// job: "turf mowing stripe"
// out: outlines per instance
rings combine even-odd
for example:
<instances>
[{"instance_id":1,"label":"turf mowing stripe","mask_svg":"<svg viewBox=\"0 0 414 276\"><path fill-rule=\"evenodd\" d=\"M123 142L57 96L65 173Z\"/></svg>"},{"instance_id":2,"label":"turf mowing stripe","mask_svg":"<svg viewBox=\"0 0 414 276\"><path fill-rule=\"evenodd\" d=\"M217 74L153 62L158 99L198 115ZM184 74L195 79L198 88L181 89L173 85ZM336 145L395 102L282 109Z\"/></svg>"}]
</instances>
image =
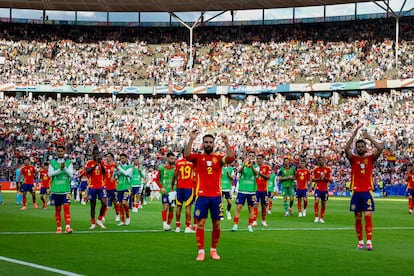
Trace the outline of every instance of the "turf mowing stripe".
<instances>
[{"instance_id":1,"label":"turf mowing stripe","mask_svg":"<svg viewBox=\"0 0 414 276\"><path fill-rule=\"evenodd\" d=\"M275 228L267 227L265 228L254 228L254 231L341 231L354 230L354 227L330 227L298 228ZM70 235L77 234L93 234L116 233L155 233L168 232L163 230L108 230L98 231L78 230ZM0 235L31 235L48 234L52 234L56 235L56 232L0 232ZM375 227L375 230L414 230L414 227ZM220 229L224 232L228 232L232 229L224 229ZM246 229L240 229L236 231L238 232L243 231L247 231L247 227ZM211 232L211 229L205 229L206 232ZM175 232L173 231L167 231L170 232Z\"/></svg>"},{"instance_id":2,"label":"turf mowing stripe","mask_svg":"<svg viewBox=\"0 0 414 276\"><path fill-rule=\"evenodd\" d=\"M27 266L38 269L52 272L64 275L73 276L81 276L83 275L71 272L53 268L45 266L18 260L9 258L2 256L0 256L0 260L2 260L8 262L22 265Z\"/></svg>"}]
</instances>

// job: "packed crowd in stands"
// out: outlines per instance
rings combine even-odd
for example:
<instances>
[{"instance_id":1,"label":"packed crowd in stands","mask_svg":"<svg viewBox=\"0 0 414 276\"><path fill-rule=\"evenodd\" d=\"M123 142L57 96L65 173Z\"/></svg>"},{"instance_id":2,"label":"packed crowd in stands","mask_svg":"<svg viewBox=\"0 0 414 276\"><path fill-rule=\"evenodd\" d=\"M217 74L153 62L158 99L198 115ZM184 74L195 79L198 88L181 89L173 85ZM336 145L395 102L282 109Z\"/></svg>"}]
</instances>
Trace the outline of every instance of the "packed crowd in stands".
<instances>
[{"instance_id":1,"label":"packed crowd in stands","mask_svg":"<svg viewBox=\"0 0 414 276\"><path fill-rule=\"evenodd\" d=\"M0 83L12 83L17 85L58 84L109 86L186 84L184 85L276 85L281 83L374 80L389 78L412 78L414 59L414 34L412 28L414 17L400 18L399 71L395 71L394 39L395 35L394 18L362 21L267 26L199 27L194 32L194 66L189 66L188 30L184 28L138 28L65 26L0 23L3 30L0 34L0 57L4 57L4 63L0 68ZM59 101L40 95L33 99L8 97L0 102L0 164L4 177L10 178L23 156L30 156L37 166L50 158L57 144L64 144L78 167L82 166L89 154L93 144L98 144L103 152L127 153L131 158L139 158L147 166L159 165L166 151L180 152L187 138L189 130L196 127L205 132L230 134L239 159L250 149L266 153L267 161L273 166L279 166L283 156L304 157L312 167L318 154L325 154L330 161L338 187L342 189L349 175L349 168L343 154L344 143L357 123L364 123L373 135L384 142L385 153L379 161L381 172L376 179L392 184L403 183L405 163L413 160L414 143L413 92L396 94L374 94L368 97L345 98L337 105L332 105L328 99L314 97L310 100L285 101L282 96L276 95L271 99L250 98L245 101L226 100L213 98L199 99L142 97L119 99L114 102L112 98L77 97L65 98ZM175 57L185 57L183 66L172 66L171 60Z\"/></svg>"},{"instance_id":2,"label":"packed crowd in stands","mask_svg":"<svg viewBox=\"0 0 414 276\"><path fill-rule=\"evenodd\" d=\"M395 70L395 20L391 18L387 19L311 24L295 24L287 25L220 27L202 26L195 29L193 58L194 62L192 67L189 59L188 30L184 27L165 28L89 27L56 25L13 24L1 23L2 31L0 35L0 56L5 58L0 70L0 82L21 85L52 84L89 85L99 86L162 85L275 85L283 83L328 82L335 82L405 78L413 78L414 48L414 34L412 28L414 17L400 18L399 70ZM176 64L171 61L177 57L183 58L184 62Z\"/></svg>"},{"instance_id":3,"label":"packed crowd in stands","mask_svg":"<svg viewBox=\"0 0 414 276\"><path fill-rule=\"evenodd\" d=\"M168 96L159 98L150 97L118 98L73 97L64 98L60 101L42 96L31 98L6 97L0 103L0 162L4 178L13 178L16 167L21 164L23 156L31 156L32 162L38 166L51 158L56 146L60 144L68 148L69 158L73 159L76 167L81 167L89 156L94 144L98 144L102 152L126 153L131 159L139 158L146 167L158 166L168 150L179 154L188 138L189 131L194 128L200 129L202 133L225 133L229 135L239 160L250 150L264 153L267 161L273 167L280 166L284 157L289 155L296 163L299 158L305 158L310 168L315 164L315 158L321 154L325 155L333 169L336 189L343 190L346 181L349 181L349 165L344 156L344 145L357 124L364 124L372 135L383 142L385 150L378 163L380 174L376 175L376 182L381 181L390 184L403 184L406 163L414 160L414 113L413 91L389 93L376 94L354 97L344 98L336 105L331 104L330 100L314 96L308 102L303 98L293 101L287 101L280 94L266 100L251 96L242 102L228 98L196 98L189 99ZM219 149L224 146L218 143Z\"/></svg>"}]
</instances>

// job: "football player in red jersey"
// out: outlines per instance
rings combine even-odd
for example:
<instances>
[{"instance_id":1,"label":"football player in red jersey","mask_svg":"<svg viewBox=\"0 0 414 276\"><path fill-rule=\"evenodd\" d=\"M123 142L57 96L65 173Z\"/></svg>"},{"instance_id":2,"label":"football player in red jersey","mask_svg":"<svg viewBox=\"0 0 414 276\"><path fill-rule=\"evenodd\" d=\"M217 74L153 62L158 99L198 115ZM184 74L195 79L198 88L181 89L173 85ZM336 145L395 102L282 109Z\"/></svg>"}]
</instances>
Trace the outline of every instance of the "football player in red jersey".
<instances>
[{"instance_id":1,"label":"football player in red jersey","mask_svg":"<svg viewBox=\"0 0 414 276\"><path fill-rule=\"evenodd\" d=\"M212 240L212 245L210 251L210 257L215 260L221 259L217 252L217 248L220 237L220 219L223 215L223 206L221 198L221 183L220 183L222 168L226 163L229 164L235 160L234 153L229 143L228 135L220 135L226 149L225 154L219 154L214 152L215 142L215 137L210 134L204 135L202 142L204 153L191 153L193 142L199 134L198 130L193 130L190 134L190 138L185 147L183 156L189 161L194 163L196 174L196 188L195 192L197 199L195 205L194 216L198 221L196 233L196 238L198 249L197 261L202 261L205 259L204 242L204 229L209 209L211 214L213 223Z\"/></svg>"},{"instance_id":2,"label":"football player in red jersey","mask_svg":"<svg viewBox=\"0 0 414 276\"><path fill-rule=\"evenodd\" d=\"M408 201L409 213L410 215L413 214L413 208L414 204L413 200L414 192L414 167L413 163L411 163L407 165L407 171L406 175L407 189Z\"/></svg>"},{"instance_id":3,"label":"football player in red jersey","mask_svg":"<svg viewBox=\"0 0 414 276\"><path fill-rule=\"evenodd\" d=\"M306 164L305 160L300 160L299 163L299 167L296 171L296 175L295 178L297 182L296 194L298 201L297 200L298 213L298 217L302 217L306 216L307 203L308 203L307 197L307 193L309 189L310 186L311 174L310 170L306 168ZM303 202L303 209L302 206L302 200Z\"/></svg>"},{"instance_id":4,"label":"football player in red jersey","mask_svg":"<svg viewBox=\"0 0 414 276\"><path fill-rule=\"evenodd\" d=\"M104 216L107 206L107 195L106 190L104 184L104 175L106 174L106 170L101 157L99 150L97 146L94 146L92 153L92 160L88 160L85 166L85 171L89 178L88 197L90 204L91 226L88 228L92 229L96 228L96 224L103 229L107 228L103 225L103 221ZM95 220L95 213L96 203L97 197L101 202L101 207L99 213L98 220Z\"/></svg>"},{"instance_id":5,"label":"football player in red jersey","mask_svg":"<svg viewBox=\"0 0 414 276\"><path fill-rule=\"evenodd\" d=\"M313 175L312 179L315 184L314 189L315 190L314 195L315 199L314 206L314 213L315 217L314 222L316 223L320 222L321 223L325 223L324 217L326 208L326 203L328 199L328 186L331 181L332 183L332 169L326 165L326 158L322 155L320 155L317 160L318 160L318 165L313 171ZM321 208L319 213L319 201L321 201Z\"/></svg>"},{"instance_id":6,"label":"football player in red jersey","mask_svg":"<svg viewBox=\"0 0 414 276\"><path fill-rule=\"evenodd\" d=\"M183 205L185 208L185 212L186 216L185 223L185 233L192 233L195 231L191 229L191 208L193 201L194 191L194 165L190 162L184 158L181 158L176 161L174 175L172 182L172 192L176 182L176 203L177 207L176 212L176 232L180 232L180 224L181 212Z\"/></svg>"},{"instance_id":7,"label":"football player in red jersey","mask_svg":"<svg viewBox=\"0 0 414 276\"><path fill-rule=\"evenodd\" d=\"M51 178L49 177L48 170L49 164L50 163L46 162L43 164L43 168L40 171L41 186L40 193L40 198L43 204L42 203L42 208L47 210L47 206L48 200L50 187L51 183Z\"/></svg>"},{"instance_id":8,"label":"football player in red jersey","mask_svg":"<svg viewBox=\"0 0 414 276\"><path fill-rule=\"evenodd\" d=\"M34 166L30 164L30 158L25 156L24 160L24 164L20 172L20 177L19 182L22 182L23 202L23 206L20 210L26 210L27 208L27 202L26 195L28 191L32 194L33 206L34 208L38 208L36 201L35 187L34 180L36 172L36 170Z\"/></svg>"},{"instance_id":9,"label":"football player in red jersey","mask_svg":"<svg viewBox=\"0 0 414 276\"><path fill-rule=\"evenodd\" d=\"M366 250L373 250L372 241L373 226L372 221L372 212L375 211L375 207L372 194L373 188L373 173L374 163L383 151L382 145L378 142L364 129L361 133L361 138L355 142L355 155L352 151L351 146L362 125L359 125L354 131L350 138L347 142L345 148L346 155L351 165L351 187L352 195L350 205L350 211L354 212L355 216L355 227L358 240L357 249L364 249L362 217L362 213L364 213L366 238ZM375 147L375 151L372 153L367 153L367 140Z\"/></svg>"}]
</instances>

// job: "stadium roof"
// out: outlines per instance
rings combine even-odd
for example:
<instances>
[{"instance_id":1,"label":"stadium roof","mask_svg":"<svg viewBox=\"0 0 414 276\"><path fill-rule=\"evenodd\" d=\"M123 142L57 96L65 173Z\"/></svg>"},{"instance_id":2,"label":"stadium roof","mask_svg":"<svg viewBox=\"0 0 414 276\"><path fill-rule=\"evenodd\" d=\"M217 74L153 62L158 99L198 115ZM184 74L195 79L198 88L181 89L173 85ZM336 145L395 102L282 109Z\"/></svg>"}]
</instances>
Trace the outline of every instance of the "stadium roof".
<instances>
[{"instance_id":1,"label":"stadium roof","mask_svg":"<svg viewBox=\"0 0 414 276\"><path fill-rule=\"evenodd\" d=\"M80 11L126 12L178 12L201 11L218 11L235 10L258 9L282 8L295 7L316 6L336 4L342 4L360 2L367 2L368 0L283 0L0 0L0 8L36 9L37 10L57 10Z\"/></svg>"}]
</instances>

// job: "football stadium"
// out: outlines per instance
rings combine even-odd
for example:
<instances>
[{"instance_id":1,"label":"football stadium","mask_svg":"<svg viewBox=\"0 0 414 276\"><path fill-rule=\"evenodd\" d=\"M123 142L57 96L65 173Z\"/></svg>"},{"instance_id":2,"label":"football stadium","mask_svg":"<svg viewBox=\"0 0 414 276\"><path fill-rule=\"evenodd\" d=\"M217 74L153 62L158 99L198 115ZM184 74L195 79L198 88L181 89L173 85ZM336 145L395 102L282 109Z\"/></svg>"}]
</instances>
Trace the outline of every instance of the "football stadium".
<instances>
[{"instance_id":1,"label":"football stadium","mask_svg":"<svg viewBox=\"0 0 414 276\"><path fill-rule=\"evenodd\" d=\"M175 1L169 0L132 1L0 0L0 275L155 275L159 274L230 275L411 275L414 235L414 92L414 0L365 1L335 0L260 1L242 0Z\"/></svg>"}]
</instances>

